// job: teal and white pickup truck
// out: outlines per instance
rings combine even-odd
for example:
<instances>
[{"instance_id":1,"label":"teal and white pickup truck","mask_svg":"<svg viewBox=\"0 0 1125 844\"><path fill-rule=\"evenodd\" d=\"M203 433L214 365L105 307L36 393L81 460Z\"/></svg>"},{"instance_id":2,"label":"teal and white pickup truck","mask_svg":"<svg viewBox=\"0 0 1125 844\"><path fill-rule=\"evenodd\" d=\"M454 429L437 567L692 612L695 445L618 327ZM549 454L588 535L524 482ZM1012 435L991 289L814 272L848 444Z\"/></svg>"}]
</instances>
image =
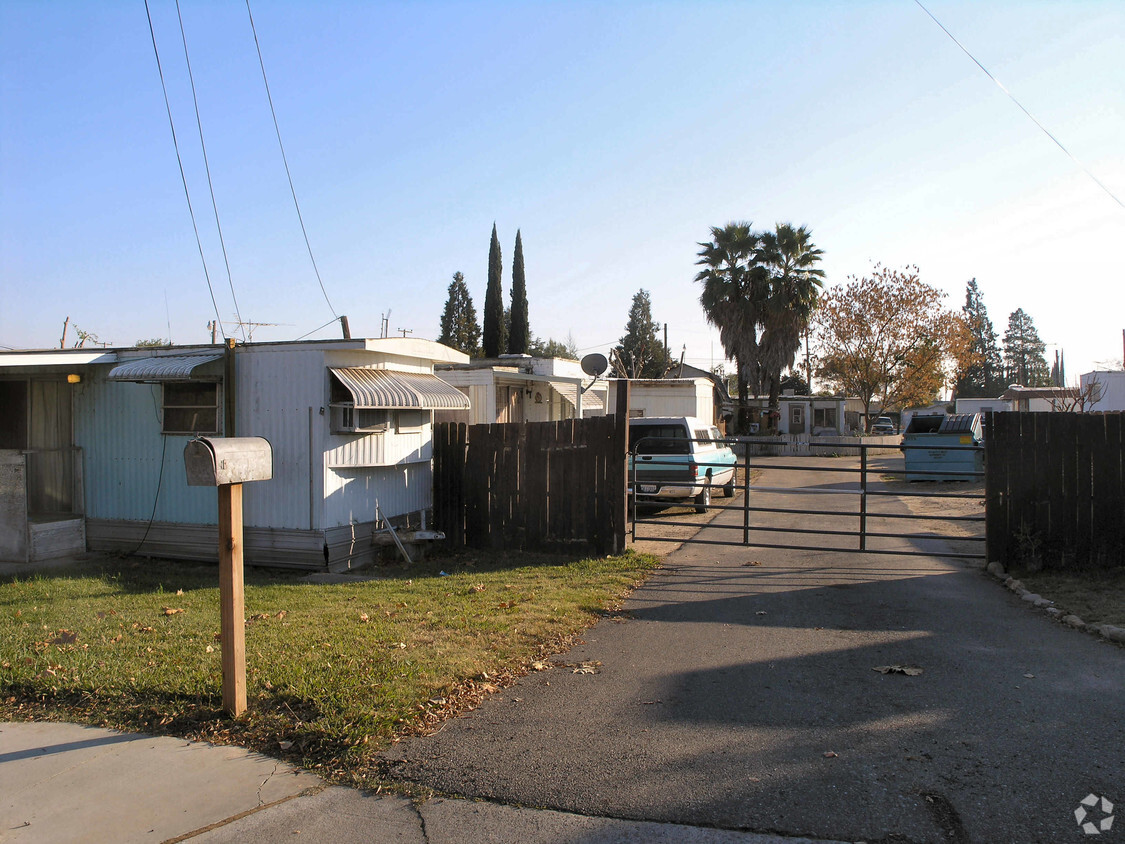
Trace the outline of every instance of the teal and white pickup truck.
<instances>
[{"instance_id":1,"label":"teal and white pickup truck","mask_svg":"<svg viewBox=\"0 0 1125 844\"><path fill-rule=\"evenodd\" d=\"M720 488L726 498L734 494L736 456L715 427L695 417L641 417L629 420L629 491L637 502L651 503L693 500L697 512L705 512L710 503L712 488Z\"/></svg>"}]
</instances>

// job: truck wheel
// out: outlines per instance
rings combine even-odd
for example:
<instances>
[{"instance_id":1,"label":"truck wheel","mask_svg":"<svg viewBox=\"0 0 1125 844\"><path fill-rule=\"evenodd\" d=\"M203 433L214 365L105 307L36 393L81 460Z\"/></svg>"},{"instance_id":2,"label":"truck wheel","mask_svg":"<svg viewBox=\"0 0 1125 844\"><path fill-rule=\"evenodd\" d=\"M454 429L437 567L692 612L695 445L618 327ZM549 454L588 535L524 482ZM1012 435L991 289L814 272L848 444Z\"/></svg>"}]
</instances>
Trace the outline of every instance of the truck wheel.
<instances>
[{"instance_id":1,"label":"truck wheel","mask_svg":"<svg viewBox=\"0 0 1125 844\"><path fill-rule=\"evenodd\" d=\"M710 495L711 491L710 480L709 478L701 493L695 497L695 513L705 513L710 505Z\"/></svg>"},{"instance_id":2,"label":"truck wheel","mask_svg":"<svg viewBox=\"0 0 1125 844\"><path fill-rule=\"evenodd\" d=\"M735 482L735 478L732 473L731 479L722 488L723 496L727 498L731 498L734 496Z\"/></svg>"}]
</instances>

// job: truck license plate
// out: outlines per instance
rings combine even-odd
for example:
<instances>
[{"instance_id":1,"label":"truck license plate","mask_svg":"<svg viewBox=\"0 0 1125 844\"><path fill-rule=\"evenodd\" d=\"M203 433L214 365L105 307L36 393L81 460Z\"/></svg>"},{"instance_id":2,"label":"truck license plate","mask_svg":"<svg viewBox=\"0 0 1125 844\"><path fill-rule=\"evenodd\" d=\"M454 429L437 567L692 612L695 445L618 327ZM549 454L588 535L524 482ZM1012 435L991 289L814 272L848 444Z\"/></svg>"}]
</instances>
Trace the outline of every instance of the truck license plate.
<instances>
[{"instance_id":1,"label":"truck license plate","mask_svg":"<svg viewBox=\"0 0 1125 844\"><path fill-rule=\"evenodd\" d=\"M639 488L642 494L656 494L658 487L655 485L645 485L641 484Z\"/></svg>"}]
</instances>

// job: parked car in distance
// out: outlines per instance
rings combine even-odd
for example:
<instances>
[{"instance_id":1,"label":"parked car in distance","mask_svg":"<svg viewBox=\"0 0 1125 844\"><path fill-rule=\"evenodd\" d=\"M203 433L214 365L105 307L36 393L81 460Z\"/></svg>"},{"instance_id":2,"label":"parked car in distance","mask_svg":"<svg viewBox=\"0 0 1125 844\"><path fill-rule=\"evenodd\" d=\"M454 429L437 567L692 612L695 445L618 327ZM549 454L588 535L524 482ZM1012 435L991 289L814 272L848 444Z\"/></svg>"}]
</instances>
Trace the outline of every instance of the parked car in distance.
<instances>
[{"instance_id":1,"label":"parked car in distance","mask_svg":"<svg viewBox=\"0 0 1125 844\"><path fill-rule=\"evenodd\" d=\"M736 457L716 427L696 417L640 417L629 420L629 490L637 502L693 501L697 512L705 512L710 503L712 488L719 487L726 498L734 495Z\"/></svg>"},{"instance_id":2,"label":"parked car in distance","mask_svg":"<svg viewBox=\"0 0 1125 844\"><path fill-rule=\"evenodd\" d=\"M896 427L893 421L889 417L881 416L874 421L871 431L872 434L893 434L897 433Z\"/></svg>"}]
</instances>

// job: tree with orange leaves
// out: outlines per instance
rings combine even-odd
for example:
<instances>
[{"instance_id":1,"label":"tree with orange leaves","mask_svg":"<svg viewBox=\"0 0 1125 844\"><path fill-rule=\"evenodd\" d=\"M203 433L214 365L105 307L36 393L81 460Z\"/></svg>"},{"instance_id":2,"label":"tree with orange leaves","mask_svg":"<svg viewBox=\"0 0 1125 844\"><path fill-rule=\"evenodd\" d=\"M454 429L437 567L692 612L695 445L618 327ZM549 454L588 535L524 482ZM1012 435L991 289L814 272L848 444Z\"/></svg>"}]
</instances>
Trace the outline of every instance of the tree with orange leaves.
<instances>
[{"instance_id":1,"label":"tree with orange leaves","mask_svg":"<svg viewBox=\"0 0 1125 844\"><path fill-rule=\"evenodd\" d=\"M871 403L879 398L881 411L931 403L938 397L949 374L965 362L968 333L960 316L944 307L945 293L921 281L917 267L909 266L901 270L875 265L870 275L860 278L850 275L847 282L822 293L816 321L820 361L818 376L837 390L860 398L864 404L865 421L869 426Z\"/></svg>"}]
</instances>

